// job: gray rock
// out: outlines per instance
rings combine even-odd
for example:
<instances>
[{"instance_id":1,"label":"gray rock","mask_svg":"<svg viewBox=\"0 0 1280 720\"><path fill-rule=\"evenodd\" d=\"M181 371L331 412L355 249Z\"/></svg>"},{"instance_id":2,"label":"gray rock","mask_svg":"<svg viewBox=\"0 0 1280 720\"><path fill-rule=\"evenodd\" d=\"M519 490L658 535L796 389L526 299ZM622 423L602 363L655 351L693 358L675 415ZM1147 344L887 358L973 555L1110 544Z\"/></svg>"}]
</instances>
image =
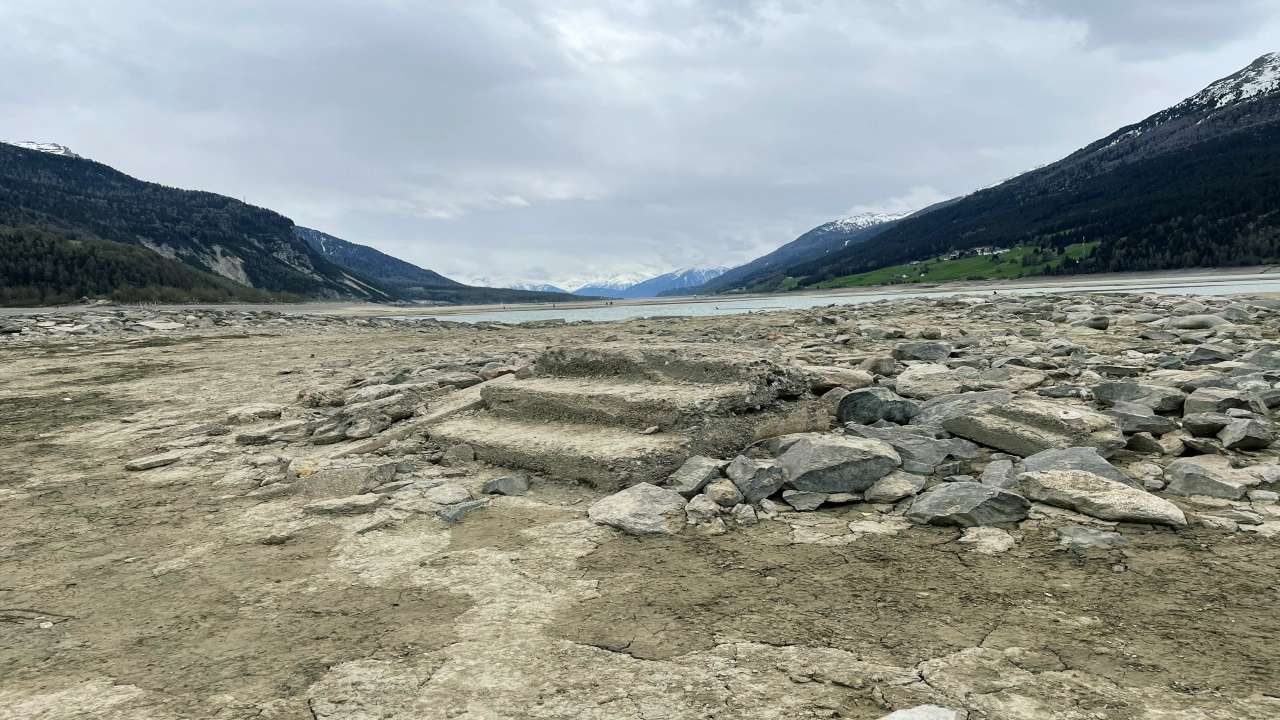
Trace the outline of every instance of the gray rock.
<instances>
[{"instance_id":1,"label":"gray rock","mask_svg":"<svg viewBox=\"0 0 1280 720\"><path fill-rule=\"evenodd\" d=\"M896 470L876 482L864 492L864 501L871 503L893 503L904 498L917 494L924 488L927 479L923 476Z\"/></svg>"},{"instance_id":2,"label":"gray rock","mask_svg":"<svg viewBox=\"0 0 1280 720\"><path fill-rule=\"evenodd\" d=\"M528 492L530 482L526 476L517 474L491 479L482 486L482 493L488 495L519 496Z\"/></svg>"},{"instance_id":3,"label":"gray rock","mask_svg":"<svg viewBox=\"0 0 1280 720\"><path fill-rule=\"evenodd\" d=\"M969 367L951 368L944 365L928 363L920 363L910 367L897 376L895 383L896 391L901 395L923 400L927 400L953 393L964 381L978 378L978 370Z\"/></svg>"},{"instance_id":4,"label":"gray rock","mask_svg":"<svg viewBox=\"0 0 1280 720\"><path fill-rule=\"evenodd\" d=\"M1050 448L1095 447L1105 458L1126 444L1115 419L1092 410L1036 399L1022 398L1004 405L983 407L943 422L943 427L951 433L975 442L1026 457Z\"/></svg>"},{"instance_id":5,"label":"gray rock","mask_svg":"<svg viewBox=\"0 0 1280 720\"><path fill-rule=\"evenodd\" d=\"M1206 365L1229 361L1234 359L1236 353L1228 348L1214 345L1204 344L1197 347L1183 359L1187 365Z\"/></svg>"},{"instance_id":6,"label":"gray rock","mask_svg":"<svg viewBox=\"0 0 1280 720\"><path fill-rule=\"evenodd\" d=\"M1056 529L1059 536L1059 544L1070 550L1079 551L1093 549L1108 549L1121 547L1127 544L1127 540L1120 533L1100 530L1080 525L1072 525Z\"/></svg>"},{"instance_id":7,"label":"gray rock","mask_svg":"<svg viewBox=\"0 0 1280 720\"><path fill-rule=\"evenodd\" d=\"M911 425L923 425L942 426L947 419L964 415L985 407L1007 404L1014 399L1013 393L1003 390L955 393L936 397L923 403L920 407L920 413L911 419Z\"/></svg>"},{"instance_id":8,"label":"gray rock","mask_svg":"<svg viewBox=\"0 0 1280 720\"><path fill-rule=\"evenodd\" d=\"M1157 385L1141 384L1133 382L1104 382L1092 387L1093 398L1106 406L1121 402L1129 402L1145 406L1158 413L1173 412L1181 412L1187 395L1176 388Z\"/></svg>"},{"instance_id":9,"label":"gray rock","mask_svg":"<svg viewBox=\"0 0 1280 720\"><path fill-rule=\"evenodd\" d=\"M1184 405L1184 415L1215 412L1221 413L1231 408L1249 408L1249 399L1244 393L1232 389L1217 387L1201 387L1196 389L1188 396Z\"/></svg>"},{"instance_id":10,"label":"gray rock","mask_svg":"<svg viewBox=\"0 0 1280 720\"><path fill-rule=\"evenodd\" d=\"M721 478L707 484L703 489L703 494L722 507L729 508L743 501L743 495L735 483L727 478Z\"/></svg>"},{"instance_id":11,"label":"gray rock","mask_svg":"<svg viewBox=\"0 0 1280 720\"><path fill-rule=\"evenodd\" d=\"M1275 440L1274 435L1268 426L1258 421L1250 419L1236 419L1229 422L1217 435L1225 448L1233 450L1256 450L1268 447Z\"/></svg>"},{"instance_id":12,"label":"gray rock","mask_svg":"<svg viewBox=\"0 0 1280 720\"><path fill-rule=\"evenodd\" d=\"M783 501L796 510L804 512L818 509L828 498L828 494L824 493L800 491L794 490L784 490L782 494Z\"/></svg>"},{"instance_id":13,"label":"gray rock","mask_svg":"<svg viewBox=\"0 0 1280 720\"><path fill-rule=\"evenodd\" d=\"M1232 468L1227 458L1216 455L1206 455L1190 458L1180 458L1169 464L1165 469L1166 493L1184 496L1200 495L1233 500L1242 498L1250 487L1260 483L1257 479Z\"/></svg>"},{"instance_id":14,"label":"gray rock","mask_svg":"<svg viewBox=\"0 0 1280 720\"><path fill-rule=\"evenodd\" d=\"M711 522L723 512L721 506L704 494L698 494L690 499L685 509L686 519L689 524L703 524Z\"/></svg>"},{"instance_id":15,"label":"gray rock","mask_svg":"<svg viewBox=\"0 0 1280 720\"><path fill-rule=\"evenodd\" d=\"M690 498L699 493L710 482L721 477L726 463L722 460L700 455L695 455L687 459L678 470L670 476L666 484L668 488L686 497Z\"/></svg>"},{"instance_id":16,"label":"gray rock","mask_svg":"<svg viewBox=\"0 0 1280 720\"><path fill-rule=\"evenodd\" d=\"M990 462L984 469L978 481L984 484L1003 489L1008 489L1016 486L1016 481L1013 461L1008 459L998 459Z\"/></svg>"},{"instance_id":17,"label":"gray rock","mask_svg":"<svg viewBox=\"0 0 1280 720\"><path fill-rule=\"evenodd\" d=\"M906 514L906 518L914 523L937 525L959 525L965 527L1003 523L1014 523L1026 519L1030 504L1026 498L1016 493L978 483L942 483L917 497Z\"/></svg>"},{"instance_id":18,"label":"gray rock","mask_svg":"<svg viewBox=\"0 0 1280 720\"><path fill-rule=\"evenodd\" d=\"M756 460L740 455L730 463L725 472L729 479L742 494L743 502L753 504L771 496L782 488L785 478L784 469L774 462Z\"/></svg>"},{"instance_id":19,"label":"gray rock","mask_svg":"<svg viewBox=\"0 0 1280 720\"><path fill-rule=\"evenodd\" d=\"M459 522L463 517L472 512L487 506L489 501L486 499L477 499L457 503L438 509L435 514L442 520L449 524L453 524Z\"/></svg>"},{"instance_id":20,"label":"gray rock","mask_svg":"<svg viewBox=\"0 0 1280 720\"><path fill-rule=\"evenodd\" d=\"M423 497L430 502L442 505L450 505L472 500L472 493L464 487L454 483L446 483L423 490Z\"/></svg>"},{"instance_id":21,"label":"gray rock","mask_svg":"<svg viewBox=\"0 0 1280 720\"><path fill-rule=\"evenodd\" d=\"M947 525L966 527L1018 522L1026 518L1031 504L1026 499L1018 494L990 486L972 482L943 483L916 497L906 515L907 519L920 524Z\"/></svg>"},{"instance_id":22,"label":"gray rock","mask_svg":"<svg viewBox=\"0 0 1280 720\"><path fill-rule=\"evenodd\" d=\"M912 342L899 344L893 351L893 357L898 360L905 361L913 361L936 362L948 358L953 350L947 343L922 341L920 342Z\"/></svg>"},{"instance_id":23,"label":"gray rock","mask_svg":"<svg viewBox=\"0 0 1280 720\"><path fill-rule=\"evenodd\" d=\"M1129 434L1143 432L1155 435L1162 435L1176 430L1180 427L1177 422L1169 418L1155 414L1148 406L1127 402L1116 402L1104 413L1116 419L1122 433Z\"/></svg>"},{"instance_id":24,"label":"gray rock","mask_svg":"<svg viewBox=\"0 0 1280 720\"><path fill-rule=\"evenodd\" d=\"M1079 327L1085 327L1098 330L1106 330L1110 325L1110 317L1103 315L1095 315L1074 321L1071 325Z\"/></svg>"},{"instance_id":25,"label":"gray rock","mask_svg":"<svg viewBox=\"0 0 1280 720\"><path fill-rule=\"evenodd\" d=\"M125 464L125 469L129 471L141 471L170 465L182 459L183 455L179 452L170 452L147 456L130 461Z\"/></svg>"},{"instance_id":26,"label":"gray rock","mask_svg":"<svg viewBox=\"0 0 1280 720\"><path fill-rule=\"evenodd\" d=\"M748 504L740 504L733 507L730 512L730 516L734 523L741 527L745 527L754 525L758 523L758 518L754 507Z\"/></svg>"},{"instance_id":27,"label":"gray rock","mask_svg":"<svg viewBox=\"0 0 1280 720\"><path fill-rule=\"evenodd\" d=\"M1018 472L1035 472L1059 470L1079 470L1093 473L1107 479L1138 487L1139 483L1106 460L1092 447L1071 447L1073 448L1051 449L1029 456L1022 462Z\"/></svg>"},{"instance_id":28,"label":"gray rock","mask_svg":"<svg viewBox=\"0 0 1280 720\"><path fill-rule=\"evenodd\" d=\"M588 517L595 523L614 527L630 534L639 535L676 535L685 523L686 500L676 492L647 483L640 483L608 496L592 504L588 510Z\"/></svg>"},{"instance_id":29,"label":"gray rock","mask_svg":"<svg viewBox=\"0 0 1280 720\"><path fill-rule=\"evenodd\" d=\"M1229 322L1218 315L1204 314L1206 315L1191 315L1184 317L1171 319L1168 326L1175 329L1189 330L1211 329Z\"/></svg>"},{"instance_id":30,"label":"gray rock","mask_svg":"<svg viewBox=\"0 0 1280 720\"><path fill-rule=\"evenodd\" d=\"M904 471L919 474L931 474L942 463L950 459L961 460L971 460L977 457L977 446L966 440L958 438L938 439L934 429L919 426L897 427L871 427L851 424L846 426L846 432L867 438L880 440L890 445L900 456Z\"/></svg>"},{"instance_id":31,"label":"gray rock","mask_svg":"<svg viewBox=\"0 0 1280 720\"><path fill-rule=\"evenodd\" d=\"M1206 437L1215 436L1225 427L1232 422L1232 418L1222 413L1212 412L1200 412L1184 415L1182 424L1184 429L1195 437Z\"/></svg>"},{"instance_id":32,"label":"gray rock","mask_svg":"<svg viewBox=\"0 0 1280 720\"><path fill-rule=\"evenodd\" d=\"M1184 526L1188 523L1182 511L1170 502L1135 487L1080 470L1026 472L1018 476L1019 485L1027 497L1043 503L1076 511L1099 519L1180 526Z\"/></svg>"},{"instance_id":33,"label":"gray rock","mask_svg":"<svg viewBox=\"0 0 1280 720\"><path fill-rule=\"evenodd\" d=\"M852 391L841 399L836 412L839 422L844 423L851 422L865 425L869 425L881 420L885 420L898 424L906 424L919 413L919 404L904 398L884 387L871 387Z\"/></svg>"},{"instance_id":34,"label":"gray rock","mask_svg":"<svg viewBox=\"0 0 1280 720\"><path fill-rule=\"evenodd\" d=\"M374 493L364 494L316 501L303 506L302 511L307 514L318 515L342 515L359 514L373 511L386 500L387 496Z\"/></svg>"},{"instance_id":35,"label":"gray rock","mask_svg":"<svg viewBox=\"0 0 1280 720\"><path fill-rule=\"evenodd\" d=\"M778 461L787 474L787 483L792 489L813 492L862 492L901 464L901 459L891 446L881 441L871 439L814 434L793 444Z\"/></svg>"},{"instance_id":36,"label":"gray rock","mask_svg":"<svg viewBox=\"0 0 1280 720\"><path fill-rule=\"evenodd\" d=\"M850 391L870 386L873 382L873 376L864 369L827 366L804 366L803 370L809 378L809 387L812 392L819 395L836 388L843 388Z\"/></svg>"}]
</instances>

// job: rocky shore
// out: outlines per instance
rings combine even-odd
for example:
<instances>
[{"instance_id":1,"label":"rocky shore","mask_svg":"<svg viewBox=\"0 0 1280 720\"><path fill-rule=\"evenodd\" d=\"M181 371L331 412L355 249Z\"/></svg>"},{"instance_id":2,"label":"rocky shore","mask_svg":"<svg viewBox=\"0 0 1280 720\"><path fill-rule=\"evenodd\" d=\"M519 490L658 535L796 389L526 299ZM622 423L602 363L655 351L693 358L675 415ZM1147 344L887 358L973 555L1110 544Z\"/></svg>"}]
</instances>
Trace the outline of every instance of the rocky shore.
<instances>
[{"instance_id":1,"label":"rocky shore","mask_svg":"<svg viewBox=\"0 0 1280 720\"><path fill-rule=\"evenodd\" d=\"M1274 682L1280 658L1270 615L1280 587L1280 457L1272 415L1280 403L1280 302L1254 298L1079 294L915 299L726 317L506 325L282 314L268 310L155 311L111 308L0 318L6 475L0 486L0 559L13 573L0 592L0 718L504 718L508 717L981 719L1270 718L1280 715Z\"/></svg>"}]
</instances>

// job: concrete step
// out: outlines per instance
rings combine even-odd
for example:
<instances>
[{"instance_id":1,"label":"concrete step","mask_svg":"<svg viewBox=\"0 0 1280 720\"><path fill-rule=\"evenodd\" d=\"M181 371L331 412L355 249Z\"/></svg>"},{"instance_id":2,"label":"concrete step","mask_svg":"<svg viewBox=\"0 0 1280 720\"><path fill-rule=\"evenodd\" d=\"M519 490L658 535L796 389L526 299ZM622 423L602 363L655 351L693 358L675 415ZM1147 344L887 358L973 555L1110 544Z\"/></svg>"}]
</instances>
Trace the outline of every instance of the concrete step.
<instances>
[{"instance_id":1,"label":"concrete step","mask_svg":"<svg viewBox=\"0 0 1280 720\"><path fill-rule=\"evenodd\" d=\"M591 423L642 429L654 426L666 431L697 427L717 417L751 412L772 398L759 396L748 383L705 384L678 384L595 378L535 377L519 381L488 387L482 393L484 404L493 414L520 419Z\"/></svg>"},{"instance_id":2,"label":"concrete step","mask_svg":"<svg viewBox=\"0 0 1280 720\"><path fill-rule=\"evenodd\" d=\"M559 479L584 482L605 490L612 490L642 482L657 482L671 474L690 454L688 440L680 435L665 433L644 435L632 429L589 424L537 421L531 422L489 415L462 415L425 428L431 439L449 444L465 443L474 448L478 459L492 464L540 473Z\"/></svg>"}]
</instances>

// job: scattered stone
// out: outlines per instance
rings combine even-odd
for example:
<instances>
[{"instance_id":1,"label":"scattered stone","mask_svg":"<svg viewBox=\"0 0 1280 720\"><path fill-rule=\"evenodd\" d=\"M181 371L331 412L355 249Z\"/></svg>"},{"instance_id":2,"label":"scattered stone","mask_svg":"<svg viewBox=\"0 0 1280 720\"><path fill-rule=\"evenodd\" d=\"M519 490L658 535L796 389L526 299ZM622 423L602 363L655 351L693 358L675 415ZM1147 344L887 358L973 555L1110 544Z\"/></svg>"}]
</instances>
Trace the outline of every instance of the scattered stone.
<instances>
[{"instance_id":1,"label":"scattered stone","mask_svg":"<svg viewBox=\"0 0 1280 720\"><path fill-rule=\"evenodd\" d=\"M979 479L982 484L1004 489L1016 487L1016 480L1013 461L1008 459L998 459L990 462L984 469Z\"/></svg>"},{"instance_id":2,"label":"scattered stone","mask_svg":"<svg viewBox=\"0 0 1280 720\"><path fill-rule=\"evenodd\" d=\"M949 344L938 342L912 342L899 344L893 351L893 358L902 361L912 361L935 362L946 359L951 355L952 349Z\"/></svg>"},{"instance_id":3,"label":"scattered stone","mask_svg":"<svg viewBox=\"0 0 1280 720\"><path fill-rule=\"evenodd\" d=\"M1094 447L1073 447L1067 448L1046 450L1027 457L1021 464L1020 472L1034 472L1058 470L1079 470L1089 472L1111 480L1136 487L1140 484L1099 455Z\"/></svg>"},{"instance_id":4,"label":"scattered stone","mask_svg":"<svg viewBox=\"0 0 1280 720\"><path fill-rule=\"evenodd\" d=\"M1124 483L1108 479L1090 472L1078 470L1058 470L1024 473L1018 476L1019 484L1026 496L1039 502L1076 511L1099 519L1180 526L1185 526L1187 522L1183 512L1170 502Z\"/></svg>"},{"instance_id":5,"label":"scattered stone","mask_svg":"<svg viewBox=\"0 0 1280 720\"><path fill-rule=\"evenodd\" d=\"M804 366L803 370L810 376L810 390L815 394L819 395L836 388L843 388L850 391L871 386L874 380L870 372L862 369L825 366Z\"/></svg>"},{"instance_id":6,"label":"scattered stone","mask_svg":"<svg viewBox=\"0 0 1280 720\"><path fill-rule=\"evenodd\" d=\"M1232 418L1223 413L1213 412L1201 412L1189 414L1183 417L1182 427L1196 437L1206 437L1215 436L1232 421Z\"/></svg>"},{"instance_id":7,"label":"scattered stone","mask_svg":"<svg viewBox=\"0 0 1280 720\"><path fill-rule=\"evenodd\" d=\"M1121 547L1127 544L1127 540L1119 533L1111 531L1105 531L1081 525L1072 525L1056 529L1059 536L1059 544L1069 550L1078 551L1093 549L1109 549Z\"/></svg>"},{"instance_id":8,"label":"scattered stone","mask_svg":"<svg viewBox=\"0 0 1280 720\"><path fill-rule=\"evenodd\" d=\"M905 471L918 474L931 474L946 460L971 460L977 457L977 446L966 440L955 438L938 439L936 429L924 426L886 427L873 427L850 424L845 427L848 433L871 439L879 440L888 444L898 453Z\"/></svg>"},{"instance_id":9,"label":"scattered stone","mask_svg":"<svg viewBox=\"0 0 1280 720\"><path fill-rule=\"evenodd\" d=\"M449 524L453 524L458 522L466 515L476 510L486 507L489 501L486 499L477 499L457 503L440 508L435 513L437 517Z\"/></svg>"},{"instance_id":10,"label":"scattered stone","mask_svg":"<svg viewBox=\"0 0 1280 720\"><path fill-rule=\"evenodd\" d=\"M1269 427L1260 422L1250 419L1238 419L1230 421L1218 434L1218 438L1225 448L1233 450L1256 450L1266 448L1274 441L1275 437Z\"/></svg>"},{"instance_id":11,"label":"scattered stone","mask_svg":"<svg viewBox=\"0 0 1280 720\"><path fill-rule=\"evenodd\" d=\"M901 459L891 446L879 440L814 434L795 443L779 459L780 466L786 471L787 483L792 489L813 492L862 492L901 464Z\"/></svg>"},{"instance_id":12,"label":"scattered stone","mask_svg":"<svg viewBox=\"0 0 1280 720\"><path fill-rule=\"evenodd\" d=\"M920 413L910 420L912 425L921 425L942 426L948 419L968 414L986 407L1008 404L1014 397L1012 392L1001 390L955 393L939 396L927 401L920 406Z\"/></svg>"},{"instance_id":13,"label":"scattered stone","mask_svg":"<svg viewBox=\"0 0 1280 720\"><path fill-rule=\"evenodd\" d=\"M741 527L745 527L754 525L758 523L758 518L755 510L750 504L740 504L733 507L730 513L731 518L735 524Z\"/></svg>"},{"instance_id":14,"label":"scattered stone","mask_svg":"<svg viewBox=\"0 0 1280 720\"><path fill-rule=\"evenodd\" d=\"M983 484L970 482L956 483L944 483L916 497L906 515L907 519L920 524L951 525L964 527L1018 522L1026 518L1031 504L1021 495Z\"/></svg>"},{"instance_id":15,"label":"scattered stone","mask_svg":"<svg viewBox=\"0 0 1280 720\"><path fill-rule=\"evenodd\" d=\"M1228 321L1221 317L1216 315L1207 314L1205 315L1191 315L1184 317L1171 319L1168 326L1176 329L1191 330L1211 329L1227 323Z\"/></svg>"},{"instance_id":16,"label":"scattered stone","mask_svg":"<svg viewBox=\"0 0 1280 720\"><path fill-rule=\"evenodd\" d=\"M966 527L958 543L973 545L973 550L981 554L993 555L1002 553L1016 546L1016 540L1007 531L992 527Z\"/></svg>"},{"instance_id":17,"label":"scattered stone","mask_svg":"<svg viewBox=\"0 0 1280 720\"><path fill-rule=\"evenodd\" d=\"M718 517L723 511L721 506L704 494L698 494L691 498L685 508L686 520L688 524L702 524L710 522Z\"/></svg>"},{"instance_id":18,"label":"scattered stone","mask_svg":"<svg viewBox=\"0 0 1280 720\"><path fill-rule=\"evenodd\" d=\"M527 477L520 474L503 476L486 481L482 487L481 493L488 495L519 496L526 494L529 488L529 481Z\"/></svg>"},{"instance_id":19,"label":"scattered stone","mask_svg":"<svg viewBox=\"0 0 1280 720\"><path fill-rule=\"evenodd\" d=\"M1214 387L1201 387L1194 390L1187 398L1184 404L1184 415L1199 413L1222 413L1231 408L1249 408L1249 399L1242 393L1233 389Z\"/></svg>"},{"instance_id":20,"label":"scattered stone","mask_svg":"<svg viewBox=\"0 0 1280 720\"><path fill-rule=\"evenodd\" d=\"M827 501L828 497L826 493L800 491L794 490L784 490L782 494L782 500L797 511L804 512L817 510L821 505Z\"/></svg>"},{"instance_id":21,"label":"scattered stone","mask_svg":"<svg viewBox=\"0 0 1280 720\"><path fill-rule=\"evenodd\" d=\"M686 500L676 492L647 483L640 483L596 501L588 510L588 517L595 523L614 527L627 533L637 535L677 535L685 522Z\"/></svg>"}]
</instances>

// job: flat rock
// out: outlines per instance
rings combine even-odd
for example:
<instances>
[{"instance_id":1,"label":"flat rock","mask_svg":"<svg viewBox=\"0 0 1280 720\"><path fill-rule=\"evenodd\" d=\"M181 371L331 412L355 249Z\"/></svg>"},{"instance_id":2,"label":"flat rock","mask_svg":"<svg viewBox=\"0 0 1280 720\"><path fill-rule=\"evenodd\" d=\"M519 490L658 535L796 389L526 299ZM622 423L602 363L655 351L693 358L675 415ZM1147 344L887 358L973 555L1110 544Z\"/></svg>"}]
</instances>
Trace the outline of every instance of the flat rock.
<instances>
[{"instance_id":1,"label":"flat rock","mask_svg":"<svg viewBox=\"0 0 1280 720\"><path fill-rule=\"evenodd\" d=\"M850 368L830 366L810 366L801 368L810 377L810 390L819 395L835 388L843 388L851 391L870 386L873 382L873 376L868 371L858 368Z\"/></svg>"},{"instance_id":2,"label":"flat rock","mask_svg":"<svg viewBox=\"0 0 1280 720\"><path fill-rule=\"evenodd\" d=\"M487 480L482 487L481 493L488 495L519 496L526 494L529 488L529 480L525 475L515 474Z\"/></svg>"},{"instance_id":3,"label":"flat rock","mask_svg":"<svg viewBox=\"0 0 1280 720\"><path fill-rule=\"evenodd\" d=\"M881 441L873 439L814 434L795 443L779 458L779 464L787 473L787 485L796 490L827 493L848 492L863 492L878 480L901 465L901 459L891 446Z\"/></svg>"},{"instance_id":4,"label":"flat rock","mask_svg":"<svg viewBox=\"0 0 1280 720\"><path fill-rule=\"evenodd\" d=\"M914 361L935 362L945 359L951 355L952 347L946 343L925 341L901 343L893 349L893 357L898 360L905 361Z\"/></svg>"},{"instance_id":5,"label":"flat rock","mask_svg":"<svg viewBox=\"0 0 1280 720\"><path fill-rule=\"evenodd\" d=\"M978 372L972 368L953 369L944 365L929 363L920 363L912 366L898 375L895 381L896 390L900 395L923 400L927 400L953 393L958 389L965 378L977 376Z\"/></svg>"},{"instance_id":6,"label":"flat rock","mask_svg":"<svg viewBox=\"0 0 1280 720\"><path fill-rule=\"evenodd\" d=\"M1074 447L1094 447L1104 457L1125 446L1125 440L1113 418L1095 411L1045 400L1021 398L1004 405L985 406L943 422L943 427L950 432L978 443L1026 457L1047 449Z\"/></svg>"},{"instance_id":7,"label":"flat rock","mask_svg":"<svg viewBox=\"0 0 1280 720\"><path fill-rule=\"evenodd\" d=\"M892 503L920 492L926 484L926 477L899 470L895 470L877 481L864 492L864 501L872 503Z\"/></svg>"},{"instance_id":8,"label":"flat rock","mask_svg":"<svg viewBox=\"0 0 1280 720\"><path fill-rule=\"evenodd\" d=\"M1105 531L1081 525L1071 525L1057 529L1060 545L1070 550L1107 549L1119 547L1126 545L1127 541L1119 532Z\"/></svg>"},{"instance_id":9,"label":"flat rock","mask_svg":"<svg viewBox=\"0 0 1280 720\"><path fill-rule=\"evenodd\" d=\"M459 522L463 517L470 513L487 506L489 502L487 499L475 499L449 505L441 508L436 511L435 515L447 523L452 524Z\"/></svg>"},{"instance_id":10,"label":"flat rock","mask_svg":"<svg viewBox=\"0 0 1280 720\"><path fill-rule=\"evenodd\" d=\"M970 392L953 393L936 397L921 404L919 414L912 418L911 425L923 425L942 426L947 419L968 414L985 407L1007 404L1014 399L1013 393L1003 390L991 390Z\"/></svg>"},{"instance_id":11,"label":"flat rock","mask_svg":"<svg viewBox=\"0 0 1280 720\"><path fill-rule=\"evenodd\" d=\"M888 444L900 455L904 471L920 474L931 474L938 465L949 459L971 460L977 457L978 448L970 441L958 438L936 438L934 429L918 426L899 427L872 427L852 424L846 426L846 432L867 438L879 440Z\"/></svg>"},{"instance_id":12,"label":"flat rock","mask_svg":"<svg viewBox=\"0 0 1280 720\"><path fill-rule=\"evenodd\" d=\"M141 471L155 468L170 465L180 460L184 456L178 452L170 452L147 456L130 461L125 464L125 469L129 471Z\"/></svg>"},{"instance_id":13,"label":"flat rock","mask_svg":"<svg viewBox=\"0 0 1280 720\"><path fill-rule=\"evenodd\" d=\"M637 535L676 535L685 523L685 498L675 491L646 483L640 483L596 501L588 508L588 517L595 523L614 527L627 533Z\"/></svg>"},{"instance_id":14,"label":"flat rock","mask_svg":"<svg viewBox=\"0 0 1280 720\"><path fill-rule=\"evenodd\" d=\"M1122 381L1100 383L1092 388L1093 397L1099 402L1105 405L1111 405L1120 402L1129 402L1143 405L1156 412L1180 412L1187 395L1175 387Z\"/></svg>"},{"instance_id":15,"label":"flat rock","mask_svg":"<svg viewBox=\"0 0 1280 720\"><path fill-rule=\"evenodd\" d=\"M972 546L973 551L982 554L992 555L1002 553L1013 548L1016 544L1014 537L1006 531L998 528L990 527L966 527L958 542L964 544Z\"/></svg>"},{"instance_id":16,"label":"flat rock","mask_svg":"<svg viewBox=\"0 0 1280 720\"><path fill-rule=\"evenodd\" d=\"M1079 470L1089 472L1117 482L1139 487L1139 483L1106 460L1092 447L1073 447L1071 448L1056 448L1039 452L1024 459L1019 468L1019 472L1034 472L1058 470Z\"/></svg>"},{"instance_id":17,"label":"flat rock","mask_svg":"<svg viewBox=\"0 0 1280 720\"><path fill-rule=\"evenodd\" d=\"M1197 495L1234 500L1242 498L1250 487L1259 484L1258 480L1245 473L1232 468L1228 459L1217 455L1205 455L1196 457L1176 459L1165 468L1166 493L1175 495L1188 496Z\"/></svg>"},{"instance_id":18,"label":"flat rock","mask_svg":"<svg viewBox=\"0 0 1280 720\"><path fill-rule=\"evenodd\" d=\"M1188 523L1182 511L1170 502L1137 488L1088 472L1077 470L1057 470L1025 473L1018 476L1019 484L1026 496L1039 502L1076 511L1098 519L1179 526L1184 526Z\"/></svg>"},{"instance_id":19,"label":"flat rock","mask_svg":"<svg viewBox=\"0 0 1280 720\"><path fill-rule=\"evenodd\" d=\"M1268 447L1274 441L1275 436L1268 426L1256 420L1242 418L1230 421L1218 434L1218 438L1225 448L1233 450L1256 450Z\"/></svg>"},{"instance_id":20,"label":"flat rock","mask_svg":"<svg viewBox=\"0 0 1280 720\"><path fill-rule=\"evenodd\" d=\"M906 514L908 520L921 524L948 525L965 527L1017 522L1026 518L1031 504L1021 495L994 487L973 482L955 482L938 485L916 498Z\"/></svg>"},{"instance_id":21,"label":"flat rock","mask_svg":"<svg viewBox=\"0 0 1280 720\"><path fill-rule=\"evenodd\" d=\"M443 505L450 505L472 500L472 493L460 484L446 483L427 489L423 493L423 497L431 502Z\"/></svg>"},{"instance_id":22,"label":"flat rock","mask_svg":"<svg viewBox=\"0 0 1280 720\"><path fill-rule=\"evenodd\" d=\"M386 500L386 495L372 493L316 501L303 506L302 511L307 514L318 515L346 515L366 513L374 510Z\"/></svg>"},{"instance_id":23,"label":"flat rock","mask_svg":"<svg viewBox=\"0 0 1280 720\"><path fill-rule=\"evenodd\" d=\"M723 470L726 465L725 461L701 455L695 455L687 459L667 480L666 487L688 498L695 496L709 483L723 476Z\"/></svg>"}]
</instances>

